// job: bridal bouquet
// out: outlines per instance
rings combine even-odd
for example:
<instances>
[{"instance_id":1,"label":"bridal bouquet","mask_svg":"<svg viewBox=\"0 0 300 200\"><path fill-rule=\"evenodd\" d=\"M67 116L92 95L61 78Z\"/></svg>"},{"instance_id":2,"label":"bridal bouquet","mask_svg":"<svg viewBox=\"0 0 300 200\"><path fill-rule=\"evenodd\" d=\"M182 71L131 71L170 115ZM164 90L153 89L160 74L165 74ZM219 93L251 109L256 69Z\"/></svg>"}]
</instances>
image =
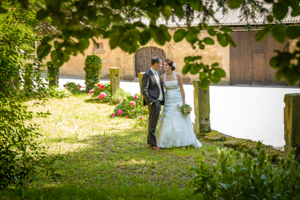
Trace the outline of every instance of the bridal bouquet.
<instances>
[{"instance_id":1,"label":"bridal bouquet","mask_svg":"<svg viewBox=\"0 0 300 200\"><path fill-rule=\"evenodd\" d=\"M180 108L181 111L184 116L186 116L191 113L192 109L190 105L186 104L184 106L183 104Z\"/></svg>"}]
</instances>

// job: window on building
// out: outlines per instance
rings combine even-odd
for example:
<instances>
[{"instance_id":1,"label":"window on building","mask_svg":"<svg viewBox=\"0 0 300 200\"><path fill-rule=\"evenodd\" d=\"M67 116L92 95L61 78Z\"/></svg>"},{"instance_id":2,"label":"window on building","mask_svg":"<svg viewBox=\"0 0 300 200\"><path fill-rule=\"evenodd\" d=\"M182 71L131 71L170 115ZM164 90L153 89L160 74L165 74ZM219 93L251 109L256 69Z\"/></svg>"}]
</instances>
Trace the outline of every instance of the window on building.
<instances>
[{"instance_id":1,"label":"window on building","mask_svg":"<svg viewBox=\"0 0 300 200\"><path fill-rule=\"evenodd\" d=\"M103 51L103 43L101 42L97 43L95 43L94 50L97 51Z\"/></svg>"}]
</instances>

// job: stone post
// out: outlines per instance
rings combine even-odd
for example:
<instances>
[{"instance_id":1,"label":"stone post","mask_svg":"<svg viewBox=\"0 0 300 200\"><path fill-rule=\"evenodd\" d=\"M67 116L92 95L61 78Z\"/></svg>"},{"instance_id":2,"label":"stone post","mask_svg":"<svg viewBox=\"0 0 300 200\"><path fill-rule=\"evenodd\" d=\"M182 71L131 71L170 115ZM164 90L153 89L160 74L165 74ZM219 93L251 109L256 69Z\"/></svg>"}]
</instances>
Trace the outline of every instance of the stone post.
<instances>
[{"instance_id":1,"label":"stone post","mask_svg":"<svg viewBox=\"0 0 300 200\"><path fill-rule=\"evenodd\" d=\"M140 106L145 106L143 104L144 98L142 94L141 88L142 84L142 80L143 76L145 73L146 72L141 72L138 74L139 80L140 91L141 97L141 103L142 105Z\"/></svg>"},{"instance_id":2,"label":"stone post","mask_svg":"<svg viewBox=\"0 0 300 200\"><path fill-rule=\"evenodd\" d=\"M120 84L120 80L119 69L118 67L111 67L110 70L110 80L112 96L115 95L115 94L118 89Z\"/></svg>"},{"instance_id":3,"label":"stone post","mask_svg":"<svg viewBox=\"0 0 300 200\"><path fill-rule=\"evenodd\" d=\"M299 92L294 94L286 94L284 98L285 105L284 112L284 135L285 143L286 143L284 147L284 156L287 157L291 150L291 148L296 148L296 159L300 160L300 96Z\"/></svg>"},{"instance_id":4,"label":"stone post","mask_svg":"<svg viewBox=\"0 0 300 200\"><path fill-rule=\"evenodd\" d=\"M194 92L194 103L195 123L195 129L196 135L205 135L205 133L211 132L210 117L210 104L209 93L209 89L203 91L200 87L200 80L193 80Z\"/></svg>"}]
</instances>

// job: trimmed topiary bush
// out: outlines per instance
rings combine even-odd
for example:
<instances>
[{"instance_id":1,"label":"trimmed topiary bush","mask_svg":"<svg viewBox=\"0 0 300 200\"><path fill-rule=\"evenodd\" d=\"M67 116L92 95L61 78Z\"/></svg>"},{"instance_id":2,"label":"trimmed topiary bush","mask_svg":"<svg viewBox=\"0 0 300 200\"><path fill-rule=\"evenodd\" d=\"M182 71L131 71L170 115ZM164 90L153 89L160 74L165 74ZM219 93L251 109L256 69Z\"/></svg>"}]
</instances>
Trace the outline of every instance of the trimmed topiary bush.
<instances>
[{"instance_id":1,"label":"trimmed topiary bush","mask_svg":"<svg viewBox=\"0 0 300 200\"><path fill-rule=\"evenodd\" d=\"M59 79L59 75L60 75L59 71L59 67L56 66L50 61L46 63L47 69L48 70L47 75L49 79L49 86L54 86L58 87Z\"/></svg>"},{"instance_id":2,"label":"trimmed topiary bush","mask_svg":"<svg viewBox=\"0 0 300 200\"><path fill-rule=\"evenodd\" d=\"M87 92L94 88L96 84L100 82L100 78L102 67L102 61L100 57L95 55L88 55L85 61L85 65L84 70L86 73L85 77L86 91Z\"/></svg>"}]
</instances>

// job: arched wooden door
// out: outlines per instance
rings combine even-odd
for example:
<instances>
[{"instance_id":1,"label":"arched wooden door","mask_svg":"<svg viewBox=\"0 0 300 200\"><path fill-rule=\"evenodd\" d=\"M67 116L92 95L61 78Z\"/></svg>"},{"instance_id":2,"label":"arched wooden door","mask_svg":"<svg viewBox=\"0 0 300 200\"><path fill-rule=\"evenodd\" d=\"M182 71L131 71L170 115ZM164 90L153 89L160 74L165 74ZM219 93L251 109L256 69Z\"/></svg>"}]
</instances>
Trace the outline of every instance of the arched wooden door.
<instances>
[{"instance_id":1,"label":"arched wooden door","mask_svg":"<svg viewBox=\"0 0 300 200\"><path fill-rule=\"evenodd\" d=\"M154 47L144 47L137 51L136 55L135 56L135 68L137 78L140 72L145 72L150 69L151 65L151 59L156 56L161 57L163 64L166 58L165 52L161 49ZM161 75L165 73L165 72L162 65L161 71L160 69L159 74Z\"/></svg>"}]
</instances>

